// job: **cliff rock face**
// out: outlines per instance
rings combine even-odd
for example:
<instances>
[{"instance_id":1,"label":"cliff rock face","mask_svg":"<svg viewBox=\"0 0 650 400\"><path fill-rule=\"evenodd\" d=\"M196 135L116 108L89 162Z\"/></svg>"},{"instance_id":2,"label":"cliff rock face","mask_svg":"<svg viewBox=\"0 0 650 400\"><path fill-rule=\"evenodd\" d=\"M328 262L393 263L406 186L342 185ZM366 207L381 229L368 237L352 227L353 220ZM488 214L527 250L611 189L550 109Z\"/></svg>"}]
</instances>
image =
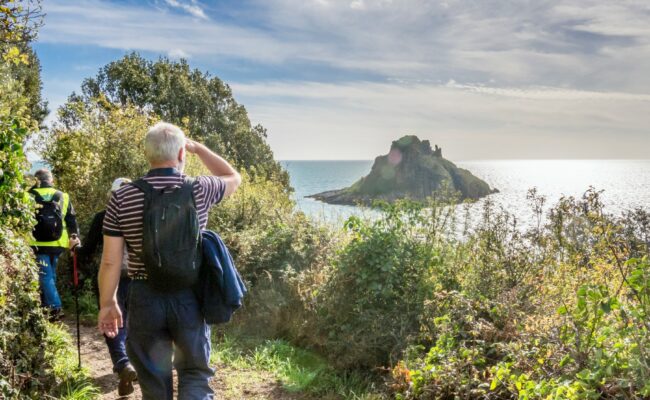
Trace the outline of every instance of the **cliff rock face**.
<instances>
[{"instance_id":1,"label":"cliff rock face","mask_svg":"<svg viewBox=\"0 0 650 400\"><path fill-rule=\"evenodd\" d=\"M487 183L476 177L467 170L459 168L451 162L442 157L442 149L436 146L433 150L428 140L421 141L415 136L405 136L393 142L389 154L377 157L369 174L347 188L319 193L309 196L318 200L334 204L371 204L375 199L390 201L405 198L417 200L422 200L446 186L459 192L462 199L477 199L496 192L496 189L491 189Z\"/></svg>"}]
</instances>

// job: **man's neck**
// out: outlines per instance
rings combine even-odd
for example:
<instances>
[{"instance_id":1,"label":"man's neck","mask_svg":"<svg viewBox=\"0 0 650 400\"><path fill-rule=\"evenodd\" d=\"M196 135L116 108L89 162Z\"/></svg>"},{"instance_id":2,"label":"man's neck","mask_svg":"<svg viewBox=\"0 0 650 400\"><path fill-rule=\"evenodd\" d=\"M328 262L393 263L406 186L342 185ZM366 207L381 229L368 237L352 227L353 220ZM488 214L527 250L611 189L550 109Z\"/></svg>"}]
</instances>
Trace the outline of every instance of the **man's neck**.
<instances>
[{"instance_id":1,"label":"man's neck","mask_svg":"<svg viewBox=\"0 0 650 400\"><path fill-rule=\"evenodd\" d=\"M150 164L151 169L168 168L174 168L178 169L179 165L178 161L174 162L169 161L171 162L160 163L154 164Z\"/></svg>"}]
</instances>

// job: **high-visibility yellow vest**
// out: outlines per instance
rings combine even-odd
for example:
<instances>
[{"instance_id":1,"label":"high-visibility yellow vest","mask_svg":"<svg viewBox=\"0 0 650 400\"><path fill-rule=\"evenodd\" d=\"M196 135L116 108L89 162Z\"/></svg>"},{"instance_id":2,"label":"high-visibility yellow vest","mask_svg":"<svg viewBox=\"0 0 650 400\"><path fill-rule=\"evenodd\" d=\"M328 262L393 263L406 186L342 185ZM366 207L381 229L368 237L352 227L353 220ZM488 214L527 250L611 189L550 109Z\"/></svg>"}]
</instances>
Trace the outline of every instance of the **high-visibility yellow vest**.
<instances>
[{"instance_id":1,"label":"high-visibility yellow vest","mask_svg":"<svg viewBox=\"0 0 650 400\"><path fill-rule=\"evenodd\" d=\"M69 239L65 219L69 204L69 195L66 193L62 193L63 202L62 217L63 229L61 237L57 241L43 242L39 242L32 238L29 246L42 247L56 247L69 248ZM35 188L34 190L46 201L50 201L51 199L57 191L57 189L49 187L43 188Z\"/></svg>"}]
</instances>

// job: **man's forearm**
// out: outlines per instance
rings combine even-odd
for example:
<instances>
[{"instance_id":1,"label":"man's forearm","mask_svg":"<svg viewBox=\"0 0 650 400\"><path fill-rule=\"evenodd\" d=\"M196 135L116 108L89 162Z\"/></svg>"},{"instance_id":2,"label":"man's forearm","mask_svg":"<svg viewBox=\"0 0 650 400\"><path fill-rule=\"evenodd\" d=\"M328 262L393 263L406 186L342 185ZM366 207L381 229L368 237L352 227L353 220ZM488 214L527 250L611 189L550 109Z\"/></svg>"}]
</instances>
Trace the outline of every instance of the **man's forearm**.
<instances>
[{"instance_id":1,"label":"man's forearm","mask_svg":"<svg viewBox=\"0 0 650 400\"><path fill-rule=\"evenodd\" d=\"M241 177L239 174L228 162L205 146L197 142L189 140L186 143L186 150L197 155L212 174L221 178L225 184L225 188L223 192L223 196L226 197L235 192L235 191L241 183Z\"/></svg>"},{"instance_id":2,"label":"man's forearm","mask_svg":"<svg viewBox=\"0 0 650 400\"><path fill-rule=\"evenodd\" d=\"M102 262L98 275L98 282L100 297L100 307L106 307L114 304L117 290L121 273L121 265L112 265Z\"/></svg>"},{"instance_id":3,"label":"man's forearm","mask_svg":"<svg viewBox=\"0 0 650 400\"><path fill-rule=\"evenodd\" d=\"M103 253L98 275L98 282L100 298L100 308L114 304L121 274L121 260L114 259L110 254ZM106 252L106 248L103 250Z\"/></svg>"}]
</instances>

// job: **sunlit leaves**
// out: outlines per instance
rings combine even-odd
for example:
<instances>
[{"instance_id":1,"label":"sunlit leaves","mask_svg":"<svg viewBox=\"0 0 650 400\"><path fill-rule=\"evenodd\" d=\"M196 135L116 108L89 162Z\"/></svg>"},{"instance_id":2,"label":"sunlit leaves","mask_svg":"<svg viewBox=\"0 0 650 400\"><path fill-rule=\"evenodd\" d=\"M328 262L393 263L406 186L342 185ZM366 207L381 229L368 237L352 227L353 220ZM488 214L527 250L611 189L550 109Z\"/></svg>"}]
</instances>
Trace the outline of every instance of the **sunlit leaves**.
<instances>
[{"instance_id":1,"label":"sunlit leaves","mask_svg":"<svg viewBox=\"0 0 650 400\"><path fill-rule=\"evenodd\" d=\"M58 185L61 189L70 193L72 201L81 221L87 222L93 214L104 208L108 199L107 193L113 180L118 177L128 177L135 180L147 171L148 164L144 156L143 139L149 127L155 123L156 117L131 106L113 106L100 99L87 103L78 101L68 102L59 113L66 116L68 122L74 117L74 123L56 123L54 127L40 138L40 146L43 157L51 167Z\"/></svg>"}]
</instances>

